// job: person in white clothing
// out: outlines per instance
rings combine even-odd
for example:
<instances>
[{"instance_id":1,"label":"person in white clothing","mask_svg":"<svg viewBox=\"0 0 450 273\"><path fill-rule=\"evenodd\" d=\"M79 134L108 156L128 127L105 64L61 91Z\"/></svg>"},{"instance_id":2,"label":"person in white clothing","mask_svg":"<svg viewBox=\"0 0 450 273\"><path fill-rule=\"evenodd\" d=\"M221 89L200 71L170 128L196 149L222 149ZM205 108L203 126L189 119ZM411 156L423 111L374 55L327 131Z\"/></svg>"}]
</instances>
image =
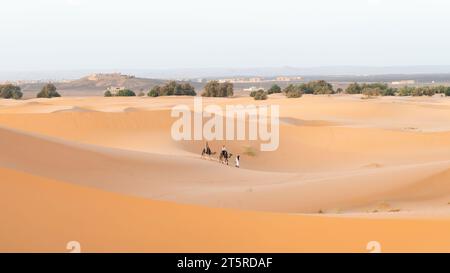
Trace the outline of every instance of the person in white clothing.
<instances>
[{"instance_id":1,"label":"person in white clothing","mask_svg":"<svg viewBox=\"0 0 450 273\"><path fill-rule=\"evenodd\" d=\"M240 166L240 155L237 155L235 159L235 167L239 168Z\"/></svg>"}]
</instances>

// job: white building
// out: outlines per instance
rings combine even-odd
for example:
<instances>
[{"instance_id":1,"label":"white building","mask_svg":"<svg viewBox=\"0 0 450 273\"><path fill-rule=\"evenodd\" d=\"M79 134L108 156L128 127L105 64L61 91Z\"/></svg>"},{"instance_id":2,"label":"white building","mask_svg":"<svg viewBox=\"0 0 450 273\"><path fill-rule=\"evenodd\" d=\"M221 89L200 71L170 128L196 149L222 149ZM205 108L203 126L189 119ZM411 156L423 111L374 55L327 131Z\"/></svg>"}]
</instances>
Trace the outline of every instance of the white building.
<instances>
[{"instance_id":1,"label":"white building","mask_svg":"<svg viewBox=\"0 0 450 273\"><path fill-rule=\"evenodd\" d=\"M251 87L244 89L243 90L243 91L250 92L261 90L263 90L263 88L259 87L251 86Z\"/></svg>"},{"instance_id":2,"label":"white building","mask_svg":"<svg viewBox=\"0 0 450 273\"><path fill-rule=\"evenodd\" d=\"M402 80L400 81L394 81L390 84L395 85L414 85L416 83L415 80Z\"/></svg>"}]
</instances>

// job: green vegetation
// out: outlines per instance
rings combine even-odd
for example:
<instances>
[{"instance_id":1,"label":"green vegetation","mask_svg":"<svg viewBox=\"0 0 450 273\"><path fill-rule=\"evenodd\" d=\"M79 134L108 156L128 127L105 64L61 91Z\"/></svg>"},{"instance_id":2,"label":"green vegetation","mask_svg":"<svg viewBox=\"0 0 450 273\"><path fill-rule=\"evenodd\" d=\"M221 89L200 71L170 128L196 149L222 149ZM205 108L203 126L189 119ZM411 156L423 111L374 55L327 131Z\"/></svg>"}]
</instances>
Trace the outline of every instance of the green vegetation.
<instances>
[{"instance_id":1,"label":"green vegetation","mask_svg":"<svg viewBox=\"0 0 450 273\"><path fill-rule=\"evenodd\" d=\"M348 94L364 94L366 97L379 96L432 96L436 94L450 94L450 87L442 86L428 86L414 87L404 86L400 88L390 88L387 84L383 83L360 84L356 83L351 83L347 88L345 92Z\"/></svg>"},{"instance_id":2,"label":"green vegetation","mask_svg":"<svg viewBox=\"0 0 450 273\"><path fill-rule=\"evenodd\" d=\"M436 94L438 90L436 88L430 87L418 87L420 88L416 88L418 97L419 96L432 96Z\"/></svg>"},{"instance_id":3,"label":"green vegetation","mask_svg":"<svg viewBox=\"0 0 450 273\"><path fill-rule=\"evenodd\" d=\"M46 98L61 97L61 96L56 90L56 88L54 84L50 83L48 84L46 84L37 95L37 98Z\"/></svg>"},{"instance_id":4,"label":"green vegetation","mask_svg":"<svg viewBox=\"0 0 450 273\"><path fill-rule=\"evenodd\" d=\"M203 91L202 96L209 97L229 97L233 96L234 92L234 87L232 83L228 82L220 83L218 81L212 80L214 81L210 81L205 85L204 89L204 93Z\"/></svg>"},{"instance_id":5,"label":"green vegetation","mask_svg":"<svg viewBox=\"0 0 450 273\"><path fill-rule=\"evenodd\" d=\"M349 85L345 91L345 93L350 94L361 94L362 92L362 87L357 83L353 83Z\"/></svg>"},{"instance_id":6,"label":"green vegetation","mask_svg":"<svg viewBox=\"0 0 450 273\"><path fill-rule=\"evenodd\" d=\"M268 93L261 89L262 90L254 91L255 92L253 96L255 100L267 100L267 97ZM252 94L250 94L251 95L252 97Z\"/></svg>"},{"instance_id":7,"label":"green vegetation","mask_svg":"<svg viewBox=\"0 0 450 273\"><path fill-rule=\"evenodd\" d=\"M442 94L446 96L450 96L450 87L448 86L436 86L435 88L435 92L438 94Z\"/></svg>"},{"instance_id":8,"label":"green vegetation","mask_svg":"<svg viewBox=\"0 0 450 273\"><path fill-rule=\"evenodd\" d=\"M361 85L357 83L353 83L349 85L345 91L345 93L350 94L371 94L374 96L378 96L384 94L390 94L392 90L387 91L389 89L387 84L383 83L377 83L363 84Z\"/></svg>"},{"instance_id":9,"label":"green vegetation","mask_svg":"<svg viewBox=\"0 0 450 273\"><path fill-rule=\"evenodd\" d=\"M304 94L333 94L335 93L331 84L327 82L322 80L317 80L319 81L312 81L307 83L297 84L291 84L289 85L283 90L287 97L290 98L296 98L300 97Z\"/></svg>"},{"instance_id":10,"label":"green vegetation","mask_svg":"<svg viewBox=\"0 0 450 273\"><path fill-rule=\"evenodd\" d=\"M397 94L400 96L432 96L436 94L442 94L448 96L450 96L450 87L442 86L431 86L413 87L409 87L405 86L398 89Z\"/></svg>"},{"instance_id":11,"label":"green vegetation","mask_svg":"<svg viewBox=\"0 0 450 273\"><path fill-rule=\"evenodd\" d=\"M304 93L307 94L334 94L334 92L333 88L331 84L323 80L319 80L317 81L312 81L306 84L304 84Z\"/></svg>"},{"instance_id":12,"label":"green vegetation","mask_svg":"<svg viewBox=\"0 0 450 273\"><path fill-rule=\"evenodd\" d=\"M132 96L136 96L135 92L129 89L122 89L118 91L115 95L116 96L126 96L124 97Z\"/></svg>"},{"instance_id":13,"label":"green vegetation","mask_svg":"<svg viewBox=\"0 0 450 273\"><path fill-rule=\"evenodd\" d=\"M243 154L248 156L252 156L252 157L256 156L256 152L254 148L250 146L246 146L245 145Z\"/></svg>"},{"instance_id":14,"label":"green vegetation","mask_svg":"<svg viewBox=\"0 0 450 273\"><path fill-rule=\"evenodd\" d=\"M267 92L268 94L281 93L282 91L281 87L276 84L273 85L269 88Z\"/></svg>"},{"instance_id":15,"label":"green vegetation","mask_svg":"<svg viewBox=\"0 0 450 273\"><path fill-rule=\"evenodd\" d=\"M303 93L297 90L292 90L294 91L290 91L286 92L286 97L289 98L298 98L302 97Z\"/></svg>"},{"instance_id":16,"label":"green vegetation","mask_svg":"<svg viewBox=\"0 0 450 273\"><path fill-rule=\"evenodd\" d=\"M256 91L251 91L250 96L251 97L255 98L254 97L259 93L261 93L265 92L264 89L260 89Z\"/></svg>"},{"instance_id":17,"label":"green vegetation","mask_svg":"<svg viewBox=\"0 0 450 273\"><path fill-rule=\"evenodd\" d=\"M411 96L412 93L415 88L413 87L404 86L397 90L397 94L400 96Z\"/></svg>"},{"instance_id":18,"label":"green vegetation","mask_svg":"<svg viewBox=\"0 0 450 273\"><path fill-rule=\"evenodd\" d=\"M362 90L366 89L367 88L376 88L381 90L385 90L388 89L388 85L385 83L371 83L369 84L362 84Z\"/></svg>"},{"instance_id":19,"label":"green vegetation","mask_svg":"<svg viewBox=\"0 0 450 273\"><path fill-rule=\"evenodd\" d=\"M360 94L356 92L359 92L367 97L367 98L375 96L395 96L397 90L393 88L389 88L387 84L383 83L376 83L364 84L360 85L356 83L352 83L347 90L346 93L353 94Z\"/></svg>"},{"instance_id":20,"label":"green vegetation","mask_svg":"<svg viewBox=\"0 0 450 273\"><path fill-rule=\"evenodd\" d=\"M11 99L18 99L22 98L23 94L20 87L10 84L6 84L4 85L0 85L0 98Z\"/></svg>"},{"instance_id":21,"label":"green vegetation","mask_svg":"<svg viewBox=\"0 0 450 273\"><path fill-rule=\"evenodd\" d=\"M196 95L195 88L188 83L184 83L180 84L175 81L171 81L163 85L154 86L147 94L147 95L151 97L166 96L171 96L175 95L178 96L183 95L194 96Z\"/></svg>"},{"instance_id":22,"label":"green vegetation","mask_svg":"<svg viewBox=\"0 0 450 273\"><path fill-rule=\"evenodd\" d=\"M370 98L376 96L380 96L381 94L381 89L377 87L374 88L370 87L368 88L364 88L362 92L362 93L365 97L366 98Z\"/></svg>"},{"instance_id":23,"label":"green vegetation","mask_svg":"<svg viewBox=\"0 0 450 273\"><path fill-rule=\"evenodd\" d=\"M122 96L136 96L136 95L133 90L127 89L119 89L121 90L111 92L110 90L107 90L104 94L105 97Z\"/></svg>"},{"instance_id":24,"label":"green vegetation","mask_svg":"<svg viewBox=\"0 0 450 273\"><path fill-rule=\"evenodd\" d=\"M448 88L444 91L445 96L450 96L450 87L446 87Z\"/></svg>"},{"instance_id":25,"label":"green vegetation","mask_svg":"<svg viewBox=\"0 0 450 273\"><path fill-rule=\"evenodd\" d=\"M332 85L327 82L322 80L299 84L289 84L283 91L288 98L296 98L300 97L304 94L329 94L342 93L344 92L348 94L360 94L364 95L364 98L369 98L379 96L432 96L436 94L441 94L446 96L450 96L450 87L446 86L426 86L414 87L404 86L400 88L394 88L390 87L385 83L367 83L359 84L355 82L351 84L344 91L341 87L334 91ZM255 94L251 94L253 97Z\"/></svg>"},{"instance_id":26,"label":"green vegetation","mask_svg":"<svg viewBox=\"0 0 450 273\"><path fill-rule=\"evenodd\" d=\"M148 96L153 97L158 97L159 95L159 86L156 86L154 87L149 91Z\"/></svg>"},{"instance_id":27,"label":"green vegetation","mask_svg":"<svg viewBox=\"0 0 450 273\"><path fill-rule=\"evenodd\" d=\"M304 89L302 88L303 84L301 85L297 85L291 84L287 86L283 91L288 98L298 98L302 96L304 92Z\"/></svg>"},{"instance_id":28,"label":"green vegetation","mask_svg":"<svg viewBox=\"0 0 450 273\"><path fill-rule=\"evenodd\" d=\"M395 96L397 91L397 89L393 88L386 88L388 89L384 89L380 90L380 95L383 96Z\"/></svg>"}]
</instances>

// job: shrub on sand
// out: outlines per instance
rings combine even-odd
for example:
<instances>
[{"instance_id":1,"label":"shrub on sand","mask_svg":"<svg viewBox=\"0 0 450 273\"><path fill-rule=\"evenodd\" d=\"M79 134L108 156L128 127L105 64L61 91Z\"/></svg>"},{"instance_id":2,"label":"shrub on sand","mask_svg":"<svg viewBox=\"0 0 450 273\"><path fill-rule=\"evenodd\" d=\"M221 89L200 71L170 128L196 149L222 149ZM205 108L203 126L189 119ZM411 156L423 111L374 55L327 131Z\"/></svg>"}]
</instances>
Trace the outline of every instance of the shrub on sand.
<instances>
[{"instance_id":1,"label":"shrub on sand","mask_svg":"<svg viewBox=\"0 0 450 273\"><path fill-rule=\"evenodd\" d=\"M50 84L46 84L37 95L37 98L46 98L61 97L61 96L56 90L56 88L54 84L48 83Z\"/></svg>"},{"instance_id":2,"label":"shrub on sand","mask_svg":"<svg viewBox=\"0 0 450 273\"><path fill-rule=\"evenodd\" d=\"M10 84L6 84L4 85L0 85L0 98L11 99L18 99L22 98L23 94L20 87Z\"/></svg>"},{"instance_id":3,"label":"shrub on sand","mask_svg":"<svg viewBox=\"0 0 450 273\"><path fill-rule=\"evenodd\" d=\"M123 90L119 90L115 96L136 96L136 94L134 93L135 92L129 89L121 89Z\"/></svg>"},{"instance_id":4,"label":"shrub on sand","mask_svg":"<svg viewBox=\"0 0 450 273\"><path fill-rule=\"evenodd\" d=\"M256 100L266 100L267 98L267 93L263 90L260 90L256 91L254 98Z\"/></svg>"}]
</instances>

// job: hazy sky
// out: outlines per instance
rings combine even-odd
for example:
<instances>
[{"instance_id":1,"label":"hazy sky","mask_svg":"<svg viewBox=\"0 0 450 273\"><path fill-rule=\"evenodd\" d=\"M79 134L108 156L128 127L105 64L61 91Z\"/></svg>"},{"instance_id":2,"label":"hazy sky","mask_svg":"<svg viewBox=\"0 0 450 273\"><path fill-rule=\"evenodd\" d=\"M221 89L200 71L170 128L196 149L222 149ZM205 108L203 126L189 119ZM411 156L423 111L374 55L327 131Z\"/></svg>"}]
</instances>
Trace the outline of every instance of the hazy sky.
<instances>
[{"instance_id":1,"label":"hazy sky","mask_svg":"<svg viewBox=\"0 0 450 273\"><path fill-rule=\"evenodd\" d=\"M450 65L450 1L442 0L240 0L69 0L0 0L0 70L108 69L137 69L222 67L315 66L354 65L382 66L397 65Z\"/></svg>"}]
</instances>

